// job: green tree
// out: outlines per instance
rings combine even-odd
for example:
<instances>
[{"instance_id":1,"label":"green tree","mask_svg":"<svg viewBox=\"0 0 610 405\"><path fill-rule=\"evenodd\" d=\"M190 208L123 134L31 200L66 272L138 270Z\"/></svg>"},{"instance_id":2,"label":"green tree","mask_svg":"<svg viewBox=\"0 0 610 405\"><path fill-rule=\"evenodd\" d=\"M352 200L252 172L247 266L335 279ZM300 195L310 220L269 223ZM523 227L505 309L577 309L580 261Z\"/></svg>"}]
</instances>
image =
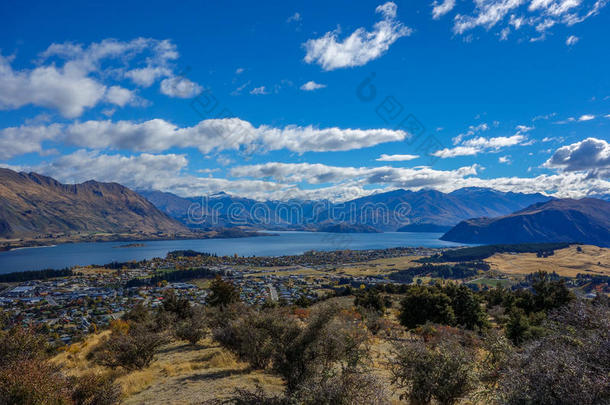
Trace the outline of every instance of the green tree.
<instances>
[{"instance_id":1,"label":"green tree","mask_svg":"<svg viewBox=\"0 0 610 405\"><path fill-rule=\"evenodd\" d=\"M478 296L466 286L451 283L441 290L451 298L451 306L454 312L456 320L456 324L464 327L468 329L483 328L487 323L487 316L485 312L482 308Z\"/></svg>"},{"instance_id":2,"label":"green tree","mask_svg":"<svg viewBox=\"0 0 610 405\"><path fill-rule=\"evenodd\" d=\"M451 325L455 324L456 319L454 311L451 305L452 302L449 296L437 289L424 286L413 286L407 292L401 302L401 308L399 318L402 325L410 329L412 329L427 322Z\"/></svg>"},{"instance_id":3,"label":"green tree","mask_svg":"<svg viewBox=\"0 0 610 405\"><path fill-rule=\"evenodd\" d=\"M223 280L220 276L216 276L216 278L211 282L210 289L211 293L207 299L207 303L211 306L219 306L224 307L237 302L240 300L239 293L238 289L232 282Z\"/></svg>"}]
</instances>

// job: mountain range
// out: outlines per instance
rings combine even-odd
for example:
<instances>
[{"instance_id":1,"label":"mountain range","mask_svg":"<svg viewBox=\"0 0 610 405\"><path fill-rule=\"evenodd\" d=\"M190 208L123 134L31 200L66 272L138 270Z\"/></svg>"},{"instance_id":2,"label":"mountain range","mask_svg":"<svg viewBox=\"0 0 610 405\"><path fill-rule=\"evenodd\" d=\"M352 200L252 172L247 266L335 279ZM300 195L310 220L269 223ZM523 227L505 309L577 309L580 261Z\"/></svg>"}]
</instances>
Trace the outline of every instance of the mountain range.
<instances>
[{"instance_id":1,"label":"mountain range","mask_svg":"<svg viewBox=\"0 0 610 405\"><path fill-rule=\"evenodd\" d=\"M330 225L343 224L338 230L349 232L355 229L366 229L370 231L416 231L424 229L439 231L444 231L464 220L484 216L489 217L506 215L535 203L548 201L552 198L539 194L529 194L506 192L485 188L464 188L448 193L432 190L411 191L402 189L372 195L340 203L333 203L327 200L258 201L221 193L212 196L183 198L170 193L157 191L138 191L162 211L190 227L199 228L207 228L217 226L247 225L269 230L288 229L313 230L330 229Z\"/></svg>"},{"instance_id":2,"label":"mountain range","mask_svg":"<svg viewBox=\"0 0 610 405\"><path fill-rule=\"evenodd\" d=\"M190 232L183 224L159 211L155 206L143 197L128 188L116 183L102 183L94 181L71 185L61 183L49 177L34 173L20 173L7 169L0 168L0 237L9 239L41 237L50 234L72 234L80 232L87 233L124 233L145 235L160 234L172 235Z\"/></svg>"},{"instance_id":3,"label":"mountain range","mask_svg":"<svg viewBox=\"0 0 610 405\"><path fill-rule=\"evenodd\" d=\"M610 246L610 202L599 199L589 198L584 198L579 200L569 199L554 200L542 203L537 203L512 214L495 218L477 218L463 221L447 232L441 239L454 242L491 244L502 243L561 242L578 242L603 246Z\"/></svg>"},{"instance_id":4,"label":"mountain range","mask_svg":"<svg viewBox=\"0 0 610 405\"><path fill-rule=\"evenodd\" d=\"M0 169L0 238L17 239L54 238L54 234L71 235L114 234L143 239L151 236L164 237L226 237L245 236L248 229L341 232L376 232L393 231L416 232L446 232L442 239L464 243L511 243L561 241L610 245L610 202L589 198L580 200L556 199L543 195L505 192L484 188L464 188L448 193L432 190L409 191L400 189L339 203L323 200L261 201L220 193L209 196L184 198L170 193L157 191L133 191L119 184L90 181L79 184L63 184L49 177L34 173L20 173L7 169ZM204 235L201 230L213 231Z\"/></svg>"}]
</instances>

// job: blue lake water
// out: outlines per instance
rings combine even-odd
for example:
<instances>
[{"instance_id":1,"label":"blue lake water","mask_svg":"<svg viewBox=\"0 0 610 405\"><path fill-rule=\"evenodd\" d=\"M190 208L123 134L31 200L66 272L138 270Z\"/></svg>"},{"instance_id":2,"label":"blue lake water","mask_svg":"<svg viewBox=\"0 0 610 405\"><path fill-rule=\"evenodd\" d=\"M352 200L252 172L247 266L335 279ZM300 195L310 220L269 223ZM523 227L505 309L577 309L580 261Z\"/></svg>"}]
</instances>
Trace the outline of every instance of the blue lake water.
<instances>
[{"instance_id":1,"label":"blue lake water","mask_svg":"<svg viewBox=\"0 0 610 405\"><path fill-rule=\"evenodd\" d=\"M52 268L57 269L79 265L98 264L105 264L115 261L120 262L165 257L167 253L174 250L189 249L221 255L260 256L276 256L301 254L309 250L374 249L397 247L442 247L459 246L460 244L438 240L442 233L412 233L404 232L340 234L316 232L275 232L278 236L264 236L241 238L219 239L182 240L131 242L110 242L65 244L49 247L26 248L0 253L0 274L12 272ZM131 243L143 243L143 247L120 247Z\"/></svg>"}]
</instances>

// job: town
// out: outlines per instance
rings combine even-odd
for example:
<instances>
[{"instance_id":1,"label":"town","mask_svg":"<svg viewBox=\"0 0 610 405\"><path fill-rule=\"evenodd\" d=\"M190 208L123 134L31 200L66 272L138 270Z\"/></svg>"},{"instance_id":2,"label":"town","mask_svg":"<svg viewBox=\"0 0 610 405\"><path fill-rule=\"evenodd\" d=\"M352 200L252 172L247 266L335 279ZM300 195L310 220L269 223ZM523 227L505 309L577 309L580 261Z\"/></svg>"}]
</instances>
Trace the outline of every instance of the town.
<instances>
[{"instance_id":1,"label":"town","mask_svg":"<svg viewBox=\"0 0 610 405\"><path fill-rule=\"evenodd\" d=\"M500 273L487 270L489 266L476 262L467 262L458 272L438 271L442 266L422 267L419 261L423 258L437 257L450 249L414 248L392 248L373 250L345 250L325 252L311 251L301 255L272 257L219 256L187 250L169 252L166 257L136 262L112 263L102 266L92 265L70 269L67 276L52 277L63 272L51 272L35 279L20 281L28 277L27 273L15 273L16 281L0 283L0 301L6 323L35 327L47 336L51 344L57 347L79 341L88 334L107 327L112 320L120 319L125 312L139 303L151 308L159 307L168 289L196 305L205 305L210 281L217 275L239 287L241 301L250 305L278 304L282 305L316 301L322 298L335 295L345 289L362 289L383 284L440 283L447 279L463 283L475 290L492 288L497 285L527 288L531 285L531 277L509 277ZM566 279L566 285L579 292L581 296L591 298L597 293L610 293L609 277L595 274L580 274ZM541 261L548 256L538 254ZM470 270L464 273L464 266Z\"/></svg>"}]
</instances>

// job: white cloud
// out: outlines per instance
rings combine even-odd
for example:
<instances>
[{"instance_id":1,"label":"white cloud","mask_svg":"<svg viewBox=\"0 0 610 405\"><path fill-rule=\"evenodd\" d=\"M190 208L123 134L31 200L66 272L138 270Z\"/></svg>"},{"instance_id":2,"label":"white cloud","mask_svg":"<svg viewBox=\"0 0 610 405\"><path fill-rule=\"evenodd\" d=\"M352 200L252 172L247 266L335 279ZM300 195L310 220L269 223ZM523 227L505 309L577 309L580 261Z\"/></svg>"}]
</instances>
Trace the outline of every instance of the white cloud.
<instances>
[{"instance_id":1,"label":"white cloud","mask_svg":"<svg viewBox=\"0 0 610 405\"><path fill-rule=\"evenodd\" d=\"M198 177L188 173L188 161L186 156L177 154L157 155L144 153L130 156L116 155L81 150L52 161L34 166L16 166L0 165L17 170L33 171L48 175L67 183L80 182L92 179L109 182L117 182L134 189L153 189L172 192L184 196L196 196L216 193L222 191L237 195L263 200L271 199L286 200L295 198L304 199L329 199L335 201L343 201L374 193L401 188L413 190L432 189L447 192L464 187L489 187L504 191L534 193L539 192L548 193L558 197L580 198L584 196L610 193L610 182L598 177L594 177L582 172L564 172L553 175L542 175L530 178L508 177L485 179L477 177L480 167L476 165L463 167L453 170L435 170L428 167L409 168L379 167L342 167L319 164L299 163L294 164L271 162L262 165L238 166L231 170L231 179L208 177ZM314 186L302 187L294 183L305 182Z\"/></svg>"},{"instance_id":2,"label":"white cloud","mask_svg":"<svg viewBox=\"0 0 610 405\"><path fill-rule=\"evenodd\" d=\"M330 166L322 164L269 162L264 164L257 165L239 166L232 169L230 173L235 177L268 178L280 182L319 184L333 183L349 181L351 185L355 181L362 186L374 184L390 184L397 187L419 188L436 186L477 174L477 165L468 166L449 171L434 170L428 167L412 168L397 168L388 166L376 167L348 167Z\"/></svg>"},{"instance_id":3,"label":"white cloud","mask_svg":"<svg viewBox=\"0 0 610 405\"><path fill-rule=\"evenodd\" d=\"M129 104L141 104L133 91L115 82L128 80L140 86L147 87L164 76L166 80L177 79L176 84L164 93L171 95L186 87L173 73L172 62L179 56L175 46L171 41L146 38L139 38L129 41L122 41L108 39L85 46L68 42L51 44L40 56L34 68L15 70L11 65L11 60L0 55L0 110L18 109L26 105L32 105L56 110L65 118L77 118L86 110L94 107L103 102L108 102L122 107ZM198 88L197 84L187 81L191 89ZM166 90L170 83L166 83ZM178 89L172 92L172 88Z\"/></svg>"},{"instance_id":4,"label":"white cloud","mask_svg":"<svg viewBox=\"0 0 610 405\"><path fill-rule=\"evenodd\" d=\"M0 130L0 159L6 160L10 158L28 153L34 153L43 154L42 142L52 140L60 135L62 130L62 126L58 124L54 124L49 126L24 126L7 128Z\"/></svg>"},{"instance_id":5,"label":"white cloud","mask_svg":"<svg viewBox=\"0 0 610 405\"><path fill-rule=\"evenodd\" d=\"M193 82L186 78L182 77L174 76L163 80L160 85L161 93L171 97L182 98L192 98L196 96L202 92L203 88L198 84Z\"/></svg>"},{"instance_id":6,"label":"white cloud","mask_svg":"<svg viewBox=\"0 0 610 405\"><path fill-rule=\"evenodd\" d=\"M196 148L205 154L215 151L234 150L257 151L261 153L267 151L285 149L300 153L310 151L343 151L364 148L388 142L403 141L408 136L404 131L383 129L345 129L334 127L321 129L311 126L288 126L279 128L263 125L256 127L246 121L236 118L203 120L194 126L181 128L165 120L157 119L142 122L124 121L113 122L109 120L77 122L69 125L57 124L46 126L6 128L0 132L0 142L6 140L7 144L16 143L12 150L18 151L23 148L31 152L40 151L40 142L44 139L90 149L103 149L128 150L142 152L160 152L174 147L181 148ZM21 153L10 153L13 157Z\"/></svg>"},{"instance_id":7,"label":"white cloud","mask_svg":"<svg viewBox=\"0 0 610 405\"><path fill-rule=\"evenodd\" d=\"M297 12L294 13L294 14L289 17L286 21L288 23L294 22L298 22L302 20L302 16Z\"/></svg>"},{"instance_id":8,"label":"white cloud","mask_svg":"<svg viewBox=\"0 0 610 405\"><path fill-rule=\"evenodd\" d=\"M395 41L402 37L410 35L412 30L396 20L397 5L391 1L377 7L375 12L382 15L383 19L375 23L373 31L368 32L363 28L359 28L342 41L338 38L339 30L332 31L317 39L310 39L304 45L306 50L305 63L318 63L326 71L342 68L361 66L383 55Z\"/></svg>"},{"instance_id":9,"label":"white cloud","mask_svg":"<svg viewBox=\"0 0 610 405\"><path fill-rule=\"evenodd\" d=\"M119 86L113 86L107 89L105 98L108 102L116 105L120 107L123 107L129 103L133 103L137 98L133 91L123 88Z\"/></svg>"},{"instance_id":10,"label":"white cloud","mask_svg":"<svg viewBox=\"0 0 610 405\"><path fill-rule=\"evenodd\" d=\"M582 122L585 121L589 121L595 119L595 115L587 114L583 114L585 115L581 115L578 119L578 121Z\"/></svg>"},{"instance_id":11,"label":"white cloud","mask_svg":"<svg viewBox=\"0 0 610 405\"><path fill-rule=\"evenodd\" d=\"M299 183L304 182L314 185L332 184L332 186L298 191L294 189L288 194L274 194L294 197L315 194L318 198L322 196L331 196L344 201L346 194L352 197L369 194L378 191L388 191L398 188L417 190L430 188L445 192L449 192L464 187L487 187L507 192L546 193L562 198L578 198L589 195L606 194L610 192L610 182L603 179L589 176L585 173L564 173L553 175L542 175L530 178L508 177L485 179L477 177L480 167L476 165L445 171L432 169L428 167L412 168L376 167L342 167L319 164L299 163L294 164L286 163L270 162L265 164L235 167L231 171L231 175L240 178L259 178L283 182ZM371 190L371 185L377 187Z\"/></svg>"},{"instance_id":12,"label":"white cloud","mask_svg":"<svg viewBox=\"0 0 610 405\"><path fill-rule=\"evenodd\" d=\"M233 181L221 178L207 177L199 177L183 173L188 165L188 160L184 155L172 154L161 155L145 154L127 156L104 154L80 150L68 155L62 156L54 161L20 169L30 170L47 175L67 183L83 182L92 179L104 182L117 182L133 189L152 189L173 192L180 195L202 195L226 191L241 195L256 196L262 198L266 194L287 188L291 186L256 180L239 180Z\"/></svg>"},{"instance_id":13,"label":"white cloud","mask_svg":"<svg viewBox=\"0 0 610 405\"><path fill-rule=\"evenodd\" d=\"M566 44L567 46L571 46L575 44L579 41L579 38L573 35L569 35L566 40Z\"/></svg>"},{"instance_id":14,"label":"white cloud","mask_svg":"<svg viewBox=\"0 0 610 405\"><path fill-rule=\"evenodd\" d=\"M238 75L242 74L245 70L244 68L237 68L235 72L236 75Z\"/></svg>"},{"instance_id":15,"label":"white cloud","mask_svg":"<svg viewBox=\"0 0 610 405\"><path fill-rule=\"evenodd\" d=\"M438 1L434 1L432 5L433 7L432 13L433 19L438 19L442 17L444 15L450 12L455 6L455 0L444 0L442 1L444 2L440 3Z\"/></svg>"},{"instance_id":16,"label":"white cloud","mask_svg":"<svg viewBox=\"0 0 610 405\"><path fill-rule=\"evenodd\" d=\"M163 77L171 76L172 74L171 70L166 67L156 66L157 67L148 66L150 67L138 68L133 69L125 72L125 77L130 79L136 84L143 87L149 87L155 82L159 79Z\"/></svg>"},{"instance_id":17,"label":"white cloud","mask_svg":"<svg viewBox=\"0 0 610 405\"><path fill-rule=\"evenodd\" d=\"M308 91L312 91L323 88L328 87L324 84L320 84L313 81L308 81L300 87L301 90Z\"/></svg>"},{"instance_id":18,"label":"white cloud","mask_svg":"<svg viewBox=\"0 0 610 405\"><path fill-rule=\"evenodd\" d=\"M468 156L475 155L479 153L492 151L496 152L504 148L516 145L521 144L527 139L524 135L518 133L509 137L503 137L505 136L491 138L479 137L467 140L461 143L461 145L453 148L445 148L432 153L432 156L443 158L450 158L460 156Z\"/></svg>"},{"instance_id":19,"label":"white cloud","mask_svg":"<svg viewBox=\"0 0 610 405\"><path fill-rule=\"evenodd\" d=\"M398 154L392 155L382 154L378 159L377 157L376 161L408 161L413 160L419 158L419 155L402 154Z\"/></svg>"},{"instance_id":20,"label":"white cloud","mask_svg":"<svg viewBox=\"0 0 610 405\"><path fill-rule=\"evenodd\" d=\"M608 176L610 173L610 144L605 140L593 138L588 138L579 142L561 147L555 151L552 157L547 160L543 166L549 168L556 168L568 171L584 171L594 175L604 175Z\"/></svg>"},{"instance_id":21,"label":"white cloud","mask_svg":"<svg viewBox=\"0 0 610 405\"><path fill-rule=\"evenodd\" d=\"M255 95L265 95L269 94L269 93L265 86L261 86L255 88L250 91L250 94Z\"/></svg>"},{"instance_id":22,"label":"white cloud","mask_svg":"<svg viewBox=\"0 0 610 405\"><path fill-rule=\"evenodd\" d=\"M530 27L530 32L526 35L530 36L530 41L535 41L545 39L547 31L557 25L571 26L584 21L590 17L598 14L601 9L606 6L607 0L504 0L474 0L474 11L470 14L455 14L453 31L457 34L463 34L478 27L488 30L498 27L501 40L507 39L511 27L516 31L523 31L525 27ZM566 43L571 46L578 38L571 36Z\"/></svg>"},{"instance_id":23,"label":"white cloud","mask_svg":"<svg viewBox=\"0 0 610 405\"><path fill-rule=\"evenodd\" d=\"M0 110L17 109L29 104L57 110L66 118L74 118L80 116L85 109L93 107L103 100L106 90L106 86L87 76L85 72L77 70L56 67L52 65L38 67L32 70L14 71L7 59L0 55Z\"/></svg>"},{"instance_id":24,"label":"white cloud","mask_svg":"<svg viewBox=\"0 0 610 405\"><path fill-rule=\"evenodd\" d=\"M453 138L452 137L452 141L455 145L456 144L460 143L463 139L474 135L478 133L483 132L489 130L489 127L487 123L480 123L482 124L474 125L470 125L468 129L465 133L461 133L457 136Z\"/></svg>"},{"instance_id":25,"label":"white cloud","mask_svg":"<svg viewBox=\"0 0 610 405\"><path fill-rule=\"evenodd\" d=\"M508 156L502 156L498 158L498 161L499 163L510 164L511 162L510 156L506 155Z\"/></svg>"}]
</instances>

